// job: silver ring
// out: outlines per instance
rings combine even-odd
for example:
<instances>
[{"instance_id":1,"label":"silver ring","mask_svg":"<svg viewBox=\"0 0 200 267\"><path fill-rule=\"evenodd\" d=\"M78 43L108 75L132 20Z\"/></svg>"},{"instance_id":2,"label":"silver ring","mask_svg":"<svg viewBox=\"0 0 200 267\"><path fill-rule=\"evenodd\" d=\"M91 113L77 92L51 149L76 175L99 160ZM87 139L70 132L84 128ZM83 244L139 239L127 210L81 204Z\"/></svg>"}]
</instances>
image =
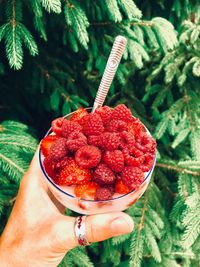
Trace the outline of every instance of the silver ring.
<instances>
[{"instance_id":1,"label":"silver ring","mask_svg":"<svg viewBox=\"0 0 200 267\"><path fill-rule=\"evenodd\" d=\"M86 233L86 223L85 225L86 220L86 216L80 216L75 219L74 229L75 231L75 235L77 239L79 245L82 246L86 246L92 244L87 240Z\"/></svg>"}]
</instances>

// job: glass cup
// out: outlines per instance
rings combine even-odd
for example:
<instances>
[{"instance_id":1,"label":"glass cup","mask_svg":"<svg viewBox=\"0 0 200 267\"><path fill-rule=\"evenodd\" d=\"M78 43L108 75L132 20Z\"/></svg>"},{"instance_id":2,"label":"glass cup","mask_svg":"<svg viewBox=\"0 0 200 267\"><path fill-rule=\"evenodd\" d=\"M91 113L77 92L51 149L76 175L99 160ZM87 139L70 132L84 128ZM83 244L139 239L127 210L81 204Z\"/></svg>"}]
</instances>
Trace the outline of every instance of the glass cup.
<instances>
[{"instance_id":1,"label":"glass cup","mask_svg":"<svg viewBox=\"0 0 200 267\"><path fill-rule=\"evenodd\" d=\"M114 194L112 199L108 200L98 201L100 200L94 200L82 199L74 195L73 191L74 187L72 186L60 186L55 183L47 173L44 168L43 163L44 157L39 149L39 160L42 171L44 175L43 176L47 184L49 189L53 194L57 200L61 202L64 206L78 213L87 215L113 212L118 211L122 211L128 208L134 204L143 194L146 190L151 178L155 164L156 160L156 155L154 156L154 160L151 169L145 173L145 177L142 183L135 189L124 195L116 193ZM72 114L76 112L75 111L65 116L66 119L69 119ZM51 132L51 127L48 131L45 136L49 135ZM148 134L151 135L145 126L144 126ZM92 108L87 108L88 112Z\"/></svg>"}]
</instances>

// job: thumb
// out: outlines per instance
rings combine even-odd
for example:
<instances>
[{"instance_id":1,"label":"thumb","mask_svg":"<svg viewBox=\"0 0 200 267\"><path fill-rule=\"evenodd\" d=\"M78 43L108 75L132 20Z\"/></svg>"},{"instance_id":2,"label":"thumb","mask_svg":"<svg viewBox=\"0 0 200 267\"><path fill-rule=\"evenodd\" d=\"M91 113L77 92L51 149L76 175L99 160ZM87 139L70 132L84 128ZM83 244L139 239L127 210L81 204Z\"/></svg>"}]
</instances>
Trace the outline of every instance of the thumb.
<instances>
[{"instance_id":1,"label":"thumb","mask_svg":"<svg viewBox=\"0 0 200 267\"><path fill-rule=\"evenodd\" d=\"M129 233L133 230L134 224L132 218L124 212L114 212L112 213L87 216L86 221L86 237L89 242L96 242L105 240L111 237ZM56 225L57 241L58 239L62 247L61 249L67 251L77 246L78 244L77 240L75 236L74 227L75 218L72 217L62 216L62 219L57 222Z\"/></svg>"}]
</instances>

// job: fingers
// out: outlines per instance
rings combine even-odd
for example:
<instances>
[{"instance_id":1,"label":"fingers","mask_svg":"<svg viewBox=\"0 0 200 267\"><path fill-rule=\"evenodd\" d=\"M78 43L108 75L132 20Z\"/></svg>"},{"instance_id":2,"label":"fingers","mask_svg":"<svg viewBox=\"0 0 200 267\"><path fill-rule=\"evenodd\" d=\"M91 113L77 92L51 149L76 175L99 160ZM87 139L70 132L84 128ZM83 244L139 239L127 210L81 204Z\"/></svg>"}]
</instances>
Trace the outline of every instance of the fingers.
<instances>
[{"instance_id":1,"label":"fingers","mask_svg":"<svg viewBox=\"0 0 200 267\"><path fill-rule=\"evenodd\" d=\"M88 242L96 242L105 240L111 237L129 233L133 230L134 224L132 218L128 215L122 212L114 212L116 213L93 215L87 216L86 221L86 234ZM62 219L58 220L54 226L54 233L56 236L55 240L57 240L58 244L60 250L67 251L77 246L78 244L77 240L75 236L74 227L75 218L71 217L62 216Z\"/></svg>"}]
</instances>

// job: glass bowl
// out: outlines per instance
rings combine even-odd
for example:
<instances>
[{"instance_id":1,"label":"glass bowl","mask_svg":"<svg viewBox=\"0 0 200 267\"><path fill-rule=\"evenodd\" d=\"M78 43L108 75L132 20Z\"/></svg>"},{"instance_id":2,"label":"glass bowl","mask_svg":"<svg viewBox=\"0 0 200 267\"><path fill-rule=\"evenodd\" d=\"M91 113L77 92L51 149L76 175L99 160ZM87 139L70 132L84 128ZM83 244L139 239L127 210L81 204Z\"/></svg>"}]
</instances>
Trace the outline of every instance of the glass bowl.
<instances>
[{"instance_id":1,"label":"glass bowl","mask_svg":"<svg viewBox=\"0 0 200 267\"><path fill-rule=\"evenodd\" d=\"M44 175L43 176L47 184L49 189L53 194L57 200L61 202L63 205L71 210L81 214L90 215L92 214L107 213L118 211L122 211L128 208L134 204L143 194L146 190L151 178L154 168L156 160L156 155L154 156L154 160L151 169L145 173L145 177L143 181L138 188L135 189L124 195L116 193L112 196L114 197L110 200L99 201L93 200L83 199L76 197L73 193L73 186L60 186L55 183L47 174L43 165L43 161L44 157L39 149L39 160L42 171ZM75 111L65 116L68 120L72 114L76 112ZM46 136L51 133L51 127L45 135ZM147 128L144 126L147 132L150 134ZM92 108L87 108L88 112Z\"/></svg>"}]
</instances>

